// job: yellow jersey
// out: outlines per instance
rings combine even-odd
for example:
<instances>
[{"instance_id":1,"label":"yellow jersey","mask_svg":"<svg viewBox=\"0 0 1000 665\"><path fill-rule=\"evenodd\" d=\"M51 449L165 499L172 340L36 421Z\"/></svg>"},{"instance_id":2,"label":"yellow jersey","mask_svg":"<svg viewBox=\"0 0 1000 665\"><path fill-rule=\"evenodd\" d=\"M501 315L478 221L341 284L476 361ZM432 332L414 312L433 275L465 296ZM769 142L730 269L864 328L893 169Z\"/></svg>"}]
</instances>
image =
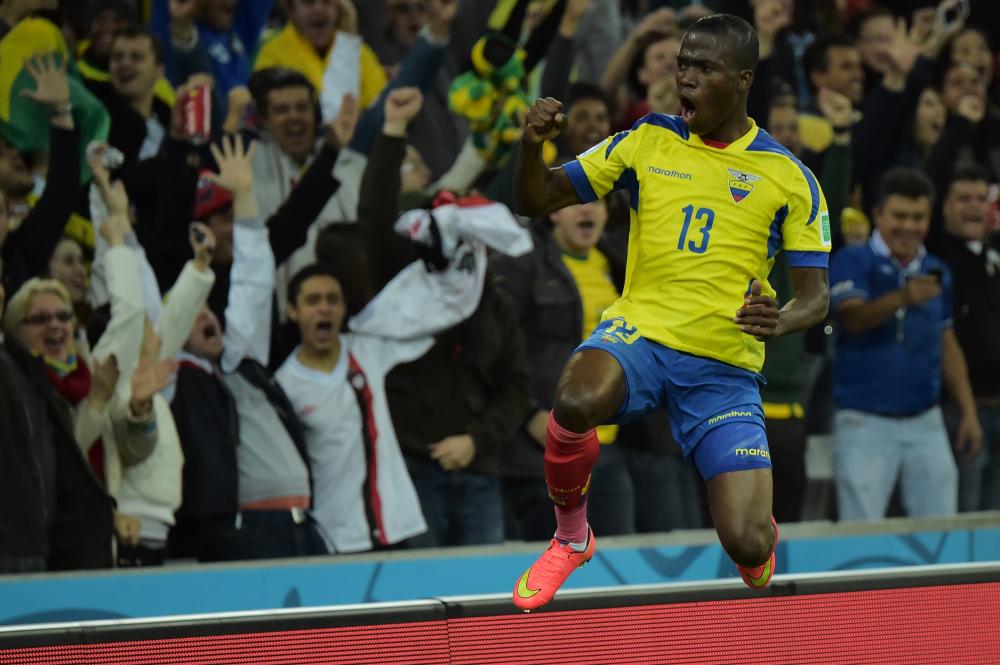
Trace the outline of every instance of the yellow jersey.
<instances>
[{"instance_id":1,"label":"yellow jersey","mask_svg":"<svg viewBox=\"0 0 1000 665\"><path fill-rule=\"evenodd\" d=\"M644 337L674 349L759 372L764 360L764 344L739 330L733 320L754 278L762 282L764 295L776 295L767 280L776 252L786 250L789 266L827 268L831 239L827 204L815 176L798 159L752 122L748 133L722 148L707 144L676 116L649 114L628 130L606 139L563 166L581 202L592 201L619 187L630 193L631 223L625 284L622 295L603 315L603 320L621 317Z\"/></svg>"}]
</instances>

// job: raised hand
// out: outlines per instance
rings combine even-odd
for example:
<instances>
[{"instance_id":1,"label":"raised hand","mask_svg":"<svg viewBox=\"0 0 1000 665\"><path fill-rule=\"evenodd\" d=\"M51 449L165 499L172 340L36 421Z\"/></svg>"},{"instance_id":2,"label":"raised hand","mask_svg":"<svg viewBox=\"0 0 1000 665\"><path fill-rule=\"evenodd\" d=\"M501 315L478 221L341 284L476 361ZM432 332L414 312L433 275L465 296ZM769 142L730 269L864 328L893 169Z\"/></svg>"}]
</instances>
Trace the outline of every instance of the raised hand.
<instances>
[{"instance_id":1,"label":"raised hand","mask_svg":"<svg viewBox=\"0 0 1000 665\"><path fill-rule=\"evenodd\" d=\"M565 127L567 120L565 115L562 111L563 106L561 102L550 97L536 99L529 108L525 117L523 139L527 143L536 144L553 139L561 134Z\"/></svg>"},{"instance_id":2,"label":"raised hand","mask_svg":"<svg viewBox=\"0 0 1000 665\"><path fill-rule=\"evenodd\" d=\"M115 247L124 244L125 238L131 230L131 224L127 213L121 214L117 212L109 215L105 221L101 224L99 233L107 242L110 246ZM115 181L110 187L105 201L123 202L126 209L128 200L125 191L124 184L120 181ZM122 205L119 203L108 203L109 207Z\"/></svg>"},{"instance_id":3,"label":"raised hand","mask_svg":"<svg viewBox=\"0 0 1000 665\"><path fill-rule=\"evenodd\" d=\"M644 36L653 32L661 32L669 34L676 32L677 26L677 14L671 7L662 7L646 15L635 29L633 34L639 37Z\"/></svg>"},{"instance_id":4,"label":"raised hand","mask_svg":"<svg viewBox=\"0 0 1000 665\"><path fill-rule=\"evenodd\" d=\"M950 42L952 37L965 27L966 17L962 11L962 0L942 0L937 9L928 35L921 45L921 50L924 55L931 59L938 57L945 46ZM941 15L951 12L959 12L959 19L948 24L942 22Z\"/></svg>"},{"instance_id":5,"label":"raised hand","mask_svg":"<svg viewBox=\"0 0 1000 665\"><path fill-rule=\"evenodd\" d=\"M964 118L977 125L982 121L985 116L986 110L986 105L982 99L977 95L965 95L959 99L956 110L956 114Z\"/></svg>"},{"instance_id":6,"label":"raised hand","mask_svg":"<svg viewBox=\"0 0 1000 665\"><path fill-rule=\"evenodd\" d=\"M818 96L817 100L819 108L824 117L835 127L845 127L850 125L852 120L853 108L852 104L849 98L828 88L820 88L818 91Z\"/></svg>"},{"instance_id":7,"label":"raised hand","mask_svg":"<svg viewBox=\"0 0 1000 665\"><path fill-rule=\"evenodd\" d=\"M108 217L124 217L127 221L129 201L124 187L119 180L112 184L110 180L110 175L104 163L104 155L108 147L104 145L94 150L88 163L93 174L94 182L108 210Z\"/></svg>"},{"instance_id":8,"label":"raised hand","mask_svg":"<svg viewBox=\"0 0 1000 665\"><path fill-rule=\"evenodd\" d=\"M575 35L580 21L583 17L590 9L592 5L592 0L568 0L566 6L565 10L560 22L559 33L568 38Z\"/></svg>"},{"instance_id":9,"label":"raised hand","mask_svg":"<svg viewBox=\"0 0 1000 665\"><path fill-rule=\"evenodd\" d=\"M115 355L109 355L103 363L96 358L91 359L91 387L87 399L88 404L97 411L102 412L114 395L120 373Z\"/></svg>"},{"instance_id":10,"label":"raised hand","mask_svg":"<svg viewBox=\"0 0 1000 665\"><path fill-rule=\"evenodd\" d=\"M219 169L219 173L208 172L203 175L213 183L233 193L234 197L240 194L245 194L252 191L253 185L252 157L257 144L252 140L248 147L244 148L243 138L238 134L234 136L224 136L218 144L211 144L210 149Z\"/></svg>"},{"instance_id":11,"label":"raised hand","mask_svg":"<svg viewBox=\"0 0 1000 665\"><path fill-rule=\"evenodd\" d=\"M24 89L20 92L21 96L46 106L53 110L68 106L70 102L70 94L67 76L67 57L58 57L56 53L38 55L25 62L25 68L34 79L37 87L33 90Z\"/></svg>"},{"instance_id":12,"label":"raised hand","mask_svg":"<svg viewBox=\"0 0 1000 665\"><path fill-rule=\"evenodd\" d=\"M458 0L428 0L427 9L427 26L433 36L439 40L446 40L449 36L451 25L456 15L458 7Z\"/></svg>"},{"instance_id":13,"label":"raised hand","mask_svg":"<svg viewBox=\"0 0 1000 665\"><path fill-rule=\"evenodd\" d=\"M347 94L343 97L338 114L333 120L326 123L326 142L339 151L351 143L360 114L358 102L352 94Z\"/></svg>"},{"instance_id":14,"label":"raised hand","mask_svg":"<svg viewBox=\"0 0 1000 665\"><path fill-rule=\"evenodd\" d=\"M762 295L762 283L755 279L751 284L751 288L745 299L744 304L737 312L734 322L740 327L741 332L755 337L759 342L780 334L779 327L780 312L778 302L772 297Z\"/></svg>"},{"instance_id":15,"label":"raised hand","mask_svg":"<svg viewBox=\"0 0 1000 665\"><path fill-rule=\"evenodd\" d=\"M352 0L337 0L337 16L336 27L337 31L353 34L358 34L358 20L357 11Z\"/></svg>"},{"instance_id":16,"label":"raised hand","mask_svg":"<svg viewBox=\"0 0 1000 665\"><path fill-rule=\"evenodd\" d=\"M418 114L422 107L423 95L417 87L401 87L391 91L386 98L384 131L387 135L400 137L404 135L409 122Z\"/></svg>"},{"instance_id":17,"label":"raised hand","mask_svg":"<svg viewBox=\"0 0 1000 665\"><path fill-rule=\"evenodd\" d=\"M197 8L197 0L169 0L169 11L172 30L182 38L189 38L194 29L194 20Z\"/></svg>"},{"instance_id":18,"label":"raised hand","mask_svg":"<svg viewBox=\"0 0 1000 665\"><path fill-rule=\"evenodd\" d=\"M768 57L773 51L775 38L781 30L791 24L792 19L793 7L790 0L757 0L753 3L754 15L754 26L758 35L760 54L762 58Z\"/></svg>"},{"instance_id":19,"label":"raised hand","mask_svg":"<svg viewBox=\"0 0 1000 665\"><path fill-rule=\"evenodd\" d=\"M162 390L173 381L178 365L176 360L170 359L154 362L145 357L141 357L132 378L132 395L130 405L130 409L133 416L141 417L149 413L152 408L152 399L154 395Z\"/></svg>"},{"instance_id":20,"label":"raised hand","mask_svg":"<svg viewBox=\"0 0 1000 665\"><path fill-rule=\"evenodd\" d=\"M886 74L905 78L912 69L920 52L919 47L911 40L906 27L905 19L896 19L892 38L885 50Z\"/></svg>"}]
</instances>

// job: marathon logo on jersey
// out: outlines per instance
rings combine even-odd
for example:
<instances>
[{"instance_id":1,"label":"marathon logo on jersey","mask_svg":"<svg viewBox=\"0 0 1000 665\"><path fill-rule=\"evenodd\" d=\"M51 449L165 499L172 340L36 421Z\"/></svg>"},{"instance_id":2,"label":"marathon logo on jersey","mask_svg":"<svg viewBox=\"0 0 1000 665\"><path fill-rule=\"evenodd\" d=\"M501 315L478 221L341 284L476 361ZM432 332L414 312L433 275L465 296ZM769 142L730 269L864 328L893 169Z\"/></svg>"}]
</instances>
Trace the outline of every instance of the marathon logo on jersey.
<instances>
[{"instance_id":1,"label":"marathon logo on jersey","mask_svg":"<svg viewBox=\"0 0 1000 665\"><path fill-rule=\"evenodd\" d=\"M757 448L736 448L734 452L737 456L758 457L769 459L771 457L768 450Z\"/></svg>"},{"instance_id":2,"label":"marathon logo on jersey","mask_svg":"<svg viewBox=\"0 0 1000 665\"><path fill-rule=\"evenodd\" d=\"M731 178L729 181L729 191L735 203L739 203L747 197L753 190L756 182L762 180L762 177L732 168L727 168Z\"/></svg>"}]
</instances>

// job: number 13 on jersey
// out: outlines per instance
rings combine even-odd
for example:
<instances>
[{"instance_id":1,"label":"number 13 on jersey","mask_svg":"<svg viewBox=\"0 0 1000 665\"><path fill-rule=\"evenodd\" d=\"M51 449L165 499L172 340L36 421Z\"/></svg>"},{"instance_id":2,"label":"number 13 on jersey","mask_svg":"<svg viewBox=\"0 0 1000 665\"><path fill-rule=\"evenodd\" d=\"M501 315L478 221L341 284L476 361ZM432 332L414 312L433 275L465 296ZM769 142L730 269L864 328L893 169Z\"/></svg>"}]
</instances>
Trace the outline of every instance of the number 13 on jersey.
<instances>
[{"instance_id":1,"label":"number 13 on jersey","mask_svg":"<svg viewBox=\"0 0 1000 665\"><path fill-rule=\"evenodd\" d=\"M707 250L715 214L713 210L708 208L696 208L692 205L688 205L682 209L684 216L683 224L678 242L677 249L682 251L686 249L692 252L701 254ZM700 237L687 241L688 234L693 219L701 226L696 228L696 232L700 232Z\"/></svg>"}]
</instances>

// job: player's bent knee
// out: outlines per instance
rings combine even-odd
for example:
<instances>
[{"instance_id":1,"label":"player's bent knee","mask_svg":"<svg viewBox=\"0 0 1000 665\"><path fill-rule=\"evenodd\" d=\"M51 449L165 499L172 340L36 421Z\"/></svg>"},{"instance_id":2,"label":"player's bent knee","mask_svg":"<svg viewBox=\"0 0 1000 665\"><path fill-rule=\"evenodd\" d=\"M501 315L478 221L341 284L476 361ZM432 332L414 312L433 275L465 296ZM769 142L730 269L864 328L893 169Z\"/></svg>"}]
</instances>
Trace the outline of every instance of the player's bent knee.
<instances>
[{"instance_id":1,"label":"player's bent knee","mask_svg":"<svg viewBox=\"0 0 1000 665\"><path fill-rule=\"evenodd\" d=\"M773 528L769 520L763 525L746 522L726 525L716 525L720 541L723 547L732 560L741 566L750 567L755 567L760 565L768 559L773 545Z\"/></svg>"},{"instance_id":2,"label":"player's bent knee","mask_svg":"<svg viewBox=\"0 0 1000 665\"><path fill-rule=\"evenodd\" d=\"M602 422L604 418L600 415L602 410L602 396L599 391L587 386L574 384L560 386L557 390L553 410L556 421L564 428L577 432L583 432L596 426Z\"/></svg>"}]
</instances>

